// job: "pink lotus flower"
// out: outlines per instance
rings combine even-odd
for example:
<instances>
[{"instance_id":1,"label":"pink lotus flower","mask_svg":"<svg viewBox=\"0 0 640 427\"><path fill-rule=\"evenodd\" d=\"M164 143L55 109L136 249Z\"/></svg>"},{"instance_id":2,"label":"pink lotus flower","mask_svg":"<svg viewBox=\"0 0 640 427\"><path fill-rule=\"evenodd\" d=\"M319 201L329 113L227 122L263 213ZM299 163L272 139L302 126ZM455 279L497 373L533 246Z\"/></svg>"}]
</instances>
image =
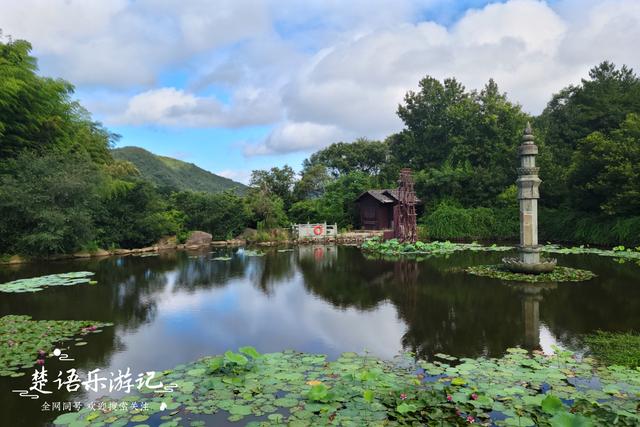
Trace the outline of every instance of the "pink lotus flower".
<instances>
[{"instance_id":1,"label":"pink lotus flower","mask_svg":"<svg viewBox=\"0 0 640 427\"><path fill-rule=\"evenodd\" d=\"M400 399L402 400L406 400L407 396L405 393L401 393L400 395Z\"/></svg>"},{"instance_id":2,"label":"pink lotus flower","mask_svg":"<svg viewBox=\"0 0 640 427\"><path fill-rule=\"evenodd\" d=\"M475 420L473 416L469 415L468 417L467 415L466 421L471 424L475 422Z\"/></svg>"},{"instance_id":3,"label":"pink lotus flower","mask_svg":"<svg viewBox=\"0 0 640 427\"><path fill-rule=\"evenodd\" d=\"M476 393L472 393L471 395L471 399L473 400L477 400L478 399L478 395Z\"/></svg>"},{"instance_id":4,"label":"pink lotus flower","mask_svg":"<svg viewBox=\"0 0 640 427\"><path fill-rule=\"evenodd\" d=\"M96 326L92 325L87 328L90 331L94 331L98 328Z\"/></svg>"},{"instance_id":5,"label":"pink lotus flower","mask_svg":"<svg viewBox=\"0 0 640 427\"><path fill-rule=\"evenodd\" d=\"M38 359L37 358L36 363L41 366L44 365L45 362L44 359Z\"/></svg>"},{"instance_id":6,"label":"pink lotus flower","mask_svg":"<svg viewBox=\"0 0 640 427\"><path fill-rule=\"evenodd\" d=\"M452 395L447 395L447 401L451 402L453 399Z\"/></svg>"},{"instance_id":7,"label":"pink lotus flower","mask_svg":"<svg viewBox=\"0 0 640 427\"><path fill-rule=\"evenodd\" d=\"M45 356L46 354L46 352L40 349L40 350L37 351L38 355L41 356Z\"/></svg>"}]
</instances>

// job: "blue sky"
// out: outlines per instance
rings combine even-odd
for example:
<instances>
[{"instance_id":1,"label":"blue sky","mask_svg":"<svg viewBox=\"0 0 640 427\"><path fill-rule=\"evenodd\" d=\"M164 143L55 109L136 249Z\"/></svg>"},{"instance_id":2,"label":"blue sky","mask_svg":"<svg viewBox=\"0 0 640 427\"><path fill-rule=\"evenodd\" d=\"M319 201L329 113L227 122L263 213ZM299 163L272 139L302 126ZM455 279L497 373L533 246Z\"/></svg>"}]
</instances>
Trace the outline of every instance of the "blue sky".
<instances>
[{"instance_id":1,"label":"blue sky","mask_svg":"<svg viewBox=\"0 0 640 427\"><path fill-rule=\"evenodd\" d=\"M540 113L551 94L587 75L588 69L606 59L638 69L640 65L640 2L636 0L508 0L497 2L482 0L307 0L111 0L105 3L76 0L0 0L0 26L6 34L31 41L43 75L66 78L77 87L76 97L111 130L123 136L118 145L137 145L156 153L189 161L213 172L247 183L251 170L291 164L296 170L309 154L332 143L363 137L380 139L403 128L394 111L405 93L427 74L442 79L453 75L469 88L480 88L491 78L528 112Z\"/></svg>"}]
</instances>

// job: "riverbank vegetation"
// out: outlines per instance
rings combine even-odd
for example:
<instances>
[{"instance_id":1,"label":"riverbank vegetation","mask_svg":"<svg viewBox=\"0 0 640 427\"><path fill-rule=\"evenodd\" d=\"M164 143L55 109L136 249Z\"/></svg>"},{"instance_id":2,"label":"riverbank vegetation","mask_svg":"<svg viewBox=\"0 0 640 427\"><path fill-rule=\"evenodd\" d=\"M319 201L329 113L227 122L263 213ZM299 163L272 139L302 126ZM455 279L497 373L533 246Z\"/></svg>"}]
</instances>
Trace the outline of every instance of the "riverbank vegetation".
<instances>
[{"instance_id":1,"label":"riverbank vegetation","mask_svg":"<svg viewBox=\"0 0 640 427\"><path fill-rule=\"evenodd\" d=\"M518 240L518 219L515 189L517 150L526 121L532 121L540 150L541 186L540 230L542 240L604 245L639 246L640 216L640 81L631 69L605 62L593 68L587 78L556 93L538 118L528 115L490 80L480 91L469 90L453 78L440 81L428 76L421 80L417 91L409 91L397 111L405 128L380 142L360 138L352 142L327 141L328 146L307 158L299 175L289 166L253 171L247 192L202 193L148 183L133 164L113 156L111 150L119 138L95 120L73 97L73 87L69 82L37 75L37 63L26 40L0 44L0 254L47 255L99 249L145 247L165 236L176 235L181 241L194 229L210 232L216 240L237 236L247 228L259 230L259 241L270 236L270 230L301 222L337 223L342 230L360 227L355 198L369 188L395 188L400 167L413 168L417 195L424 203L419 221L422 239L485 239Z\"/></svg>"},{"instance_id":2,"label":"riverbank vegetation","mask_svg":"<svg viewBox=\"0 0 640 427\"><path fill-rule=\"evenodd\" d=\"M291 352L261 354L251 347L243 347L237 352L228 351L223 355L203 358L195 362L163 371L157 380L176 385L175 392L161 396L151 390L143 390L142 395L125 398L147 402L147 410L93 410L89 408L59 416L53 424L79 426L101 423L124 425L130 422L164 423L168 425L203 425L231 421L253 426L283 425L296 426L321 425L432 425L563 426L636 425L640 420L637 411L637 396L640 391L640 371L620 366L603 367L590 358L578 359L572 352L556 349L556 355L531 354L522 349L509 349L503 358L460 359L439 353L430 361L416 361L408 355L385 361L366 355L346 353L332 362L322 355Z\"/></svg>"}]
</instances>

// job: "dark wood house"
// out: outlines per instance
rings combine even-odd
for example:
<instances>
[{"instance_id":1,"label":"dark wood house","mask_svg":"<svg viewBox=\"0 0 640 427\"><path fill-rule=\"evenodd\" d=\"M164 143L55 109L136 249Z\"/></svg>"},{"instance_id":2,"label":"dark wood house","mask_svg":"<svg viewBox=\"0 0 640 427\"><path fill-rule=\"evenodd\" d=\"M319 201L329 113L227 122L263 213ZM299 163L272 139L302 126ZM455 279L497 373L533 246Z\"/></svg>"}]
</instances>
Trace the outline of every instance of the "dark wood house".
<instances>
[{"instance_id":1,"label":"dark wood house","mask_svg":"<svg viewBox=\"0 0 640 427\"><path fill-rule=\"evenodd\" d=\"M369 190L361 194L356 200L360 215L360 224L361 228L369 230L384 230L393 228L393 215L394 207L398 202L397 189L383 189L379 190ZM418 200L418 204L421 202Z\"/></svg>"}]
</instances>

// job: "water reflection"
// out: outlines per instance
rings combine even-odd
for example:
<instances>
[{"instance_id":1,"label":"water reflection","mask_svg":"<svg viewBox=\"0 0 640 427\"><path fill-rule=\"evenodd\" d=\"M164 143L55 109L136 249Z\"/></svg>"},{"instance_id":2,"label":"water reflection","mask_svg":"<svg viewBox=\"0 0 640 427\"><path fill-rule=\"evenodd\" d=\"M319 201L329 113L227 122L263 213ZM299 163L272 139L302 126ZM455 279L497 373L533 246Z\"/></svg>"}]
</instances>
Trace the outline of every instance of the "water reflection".
<instances>
[{"instance_id":1,"label":"water reflection","mask_svg":"<svg viewBox=\"0 0 640 427\"><path fill-rule=\"evenodd\" d=\"M509 283L505 282L505 285L509 286L516 290L520 296L522 305L522 320L524 327L524 335L522 347L531 350L542 350L540 339L541 334L540 313L540 304L543 299L543 291L557 288L558 283L529 283L525 282L515 283Z\"/></svg>"},{"instance_id":2,"label":"water reflection","mask_svg":"<svg viewBox=\"0 0 640 427\"><path fill-rule=\"evenodd\" d=\"M87 347L70 347L77 368L84 372L97 368L107 371L130 367L132 371L159 370L244 345L254 345L261 352L278 351L288 348L337 356L342 351L361 351L365 349L378 356L388 358L405 349L427 358L438 352L464 356L500 356L507 347L520 346L535 350L555 342L574 349L581 347L581 334L597 330L640 330L640 268L634 264L622 265L594 256L569 256L560 258L562 265L592 269L599 276L591 282L541 287L524 284L506 285L496 280L465 275L458 270L469 265L497 263L502 253L460 253L422 260L386 260L366 258L356 247L304 246L291 251L268 250L264 256L247 256L243 249L164 253L150 258L130 257L30 265L20 269L0 270L0 282L60 272L86 270L95 271L99 285L50 288L36 294L1 294L0 314L28 314L37 319L91 319L112 322L116 325L90 338ZM26 402L7 391L29 381L26 377L18 379L0 378L3 413L29 413L26 419L16 419L12 425L39 425L53 416L39 411L37 403ZM89 400L92 396L58 394L54 400ZM212 261L219 256L231 257L230 261Z\"/></svg>"}]
</instances>

